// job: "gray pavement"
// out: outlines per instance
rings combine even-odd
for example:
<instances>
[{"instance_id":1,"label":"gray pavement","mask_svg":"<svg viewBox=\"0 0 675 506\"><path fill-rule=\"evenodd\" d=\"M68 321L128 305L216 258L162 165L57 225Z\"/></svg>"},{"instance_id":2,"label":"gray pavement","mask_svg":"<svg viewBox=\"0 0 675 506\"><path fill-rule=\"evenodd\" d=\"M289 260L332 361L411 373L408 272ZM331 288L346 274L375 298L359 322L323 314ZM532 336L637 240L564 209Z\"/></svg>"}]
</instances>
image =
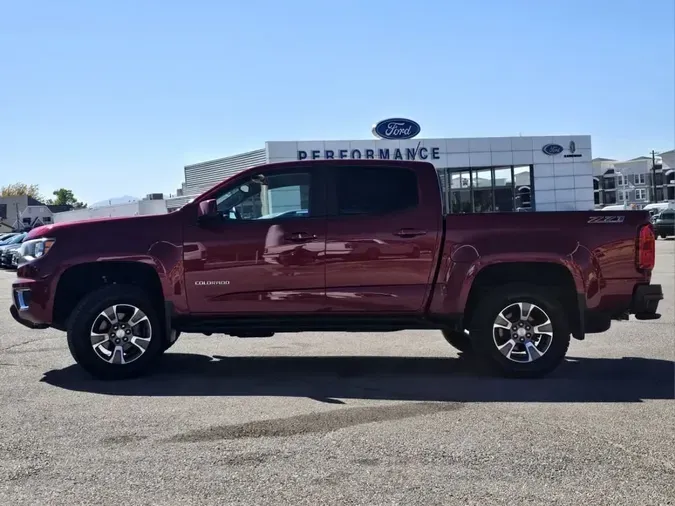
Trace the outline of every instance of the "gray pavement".
<instances>
[{"instance_id":1,"label":"gray pavement","mask_svg":"<svg viewBox=\"0 0 675 506\"><path fill-rule=\"evenodd\" d=\"M0 271L0 504L250 505L389 504L520 504L652 505L675 504L675 310L675 241L658 241L655 281L664 285L663 319L651 323L634 321L615 323L609 332L572 343L568 361L548 379L519 382L476 375L467 359L460 359L437 332L415 331L386 334L315 334L281 335L267 340L185 335L165 357L154 376L112 384L91 380L73 364L62 333L53 330L30 331L13 322L7 310L12 272Z\"/></svg>"}]
</instances>

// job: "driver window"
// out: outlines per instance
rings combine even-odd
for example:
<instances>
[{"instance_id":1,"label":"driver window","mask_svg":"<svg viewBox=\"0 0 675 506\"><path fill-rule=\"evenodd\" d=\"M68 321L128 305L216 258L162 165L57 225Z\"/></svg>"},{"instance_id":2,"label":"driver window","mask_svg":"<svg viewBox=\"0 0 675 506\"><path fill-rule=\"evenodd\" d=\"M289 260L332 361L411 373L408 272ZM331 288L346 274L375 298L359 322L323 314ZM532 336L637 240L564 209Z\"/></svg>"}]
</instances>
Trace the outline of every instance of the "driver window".
<instances>
[{"instance_id":1,"label":"driver window","mask_svg":"<svg viewBox=\"0 0 675 506\"><path fill-rule=\"evenodd\" d=\"M307 172L294 172L292 173L279 173L268 175L258 175L247 181L239 181L236 186L228 188L216 199L218 211L228 220L254 220L278 218L300 218L310 216L309 201L310 192L311 174Z\"/></svg>"}]
</instances>

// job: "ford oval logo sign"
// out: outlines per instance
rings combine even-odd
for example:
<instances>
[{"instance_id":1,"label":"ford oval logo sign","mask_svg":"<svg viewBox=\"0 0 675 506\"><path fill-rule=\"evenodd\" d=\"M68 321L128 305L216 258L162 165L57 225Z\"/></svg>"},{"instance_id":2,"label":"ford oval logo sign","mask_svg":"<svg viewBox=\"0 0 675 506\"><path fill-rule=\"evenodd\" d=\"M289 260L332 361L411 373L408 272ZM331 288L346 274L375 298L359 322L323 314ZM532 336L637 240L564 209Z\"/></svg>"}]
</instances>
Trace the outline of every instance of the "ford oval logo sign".
<instances>
[{"instance_id":1,"label":"ford oval logo sign","mask_svg":"<svg viewBox=\"0 0 675 506\"><path fill-rule=\"evenodd\" d=\"M381 121L373 126L372 133L378 138L390 140L397 140L410 139L420 134L421 128L419 124L412 120L401 118L392 118Z\"/></svg>"},{"instance_id":2,"label":"ford oval logo sign","mask_svg":"<svg viewBox=\"0 0 675 506\"><path fill-rule=\"evenodd\" d=\"M557 144L546 144L542 149L542 151L546 154L551 156L554 155L559 154L563 152L563 147Z\"/></svg>"}]
</instances>

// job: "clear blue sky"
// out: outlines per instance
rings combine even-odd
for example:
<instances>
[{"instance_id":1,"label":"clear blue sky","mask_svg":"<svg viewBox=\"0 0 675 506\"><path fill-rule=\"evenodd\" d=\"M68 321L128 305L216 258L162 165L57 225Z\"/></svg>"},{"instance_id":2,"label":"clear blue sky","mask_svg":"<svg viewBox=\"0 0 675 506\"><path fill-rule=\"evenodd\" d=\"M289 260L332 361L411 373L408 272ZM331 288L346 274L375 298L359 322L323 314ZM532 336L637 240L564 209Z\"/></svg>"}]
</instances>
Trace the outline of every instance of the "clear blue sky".
<instances>
[{"instance_id":1,"label":"clear blue sky","mask_svg":"<svg viewBox=\"0 0 675 506\"><path fill-rule=\"evenodd\" d=\"M375 121L398 114L420 122L423 137L466 137L584 133L593 135L594 156L626 158L675 147L675 13L673 0L434 0L401 1L359 0L218 0L44 0L22 1L0 0L0 185L18 181L38 184L46 195L60 186L72 189L79 198L90 202L126 194L141 196L154 191L174 192L183 180L183 165L258 148L267 140L370 138L370 127Z\"/></svg>"}]
</instances>

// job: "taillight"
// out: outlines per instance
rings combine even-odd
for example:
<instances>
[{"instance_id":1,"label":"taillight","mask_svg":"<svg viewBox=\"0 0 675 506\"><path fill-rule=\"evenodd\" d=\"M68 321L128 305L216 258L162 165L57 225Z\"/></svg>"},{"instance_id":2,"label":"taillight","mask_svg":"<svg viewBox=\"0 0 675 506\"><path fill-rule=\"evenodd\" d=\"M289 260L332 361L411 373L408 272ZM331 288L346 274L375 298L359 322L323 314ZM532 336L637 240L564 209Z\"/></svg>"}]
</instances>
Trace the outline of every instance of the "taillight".
<instances>
[{"instance_id":1,"label":"taillight","mask_svg":"<svg viewBox=\"0 0 675 506\"><path fill-rule=\"evenodd\" d=\"M653 270L655 263L655 237L652 226L649 224L642 227L639 232L637 259L637 267L642 270Z\"/></svg>"}]
</instances>

